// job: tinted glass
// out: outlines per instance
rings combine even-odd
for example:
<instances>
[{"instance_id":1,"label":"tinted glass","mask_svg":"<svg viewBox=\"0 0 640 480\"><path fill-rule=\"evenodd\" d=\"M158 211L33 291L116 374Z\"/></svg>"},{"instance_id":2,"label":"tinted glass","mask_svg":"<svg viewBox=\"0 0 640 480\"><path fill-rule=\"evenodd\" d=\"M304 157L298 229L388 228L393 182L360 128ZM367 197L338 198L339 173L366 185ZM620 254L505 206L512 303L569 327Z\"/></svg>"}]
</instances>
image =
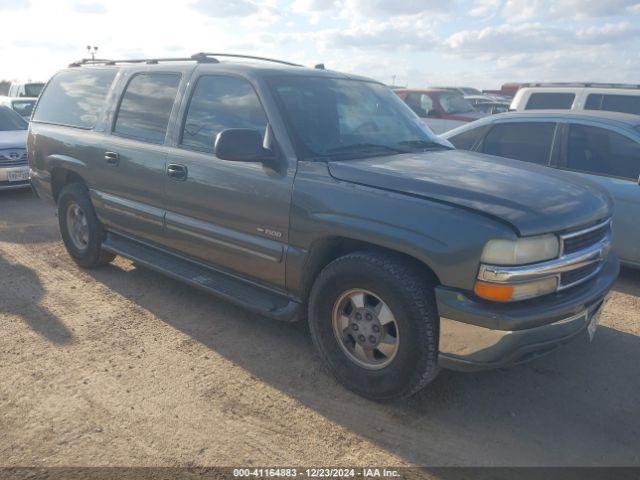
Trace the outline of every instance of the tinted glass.
<instances>
[{"instance_id":1,"label":"tinted glass","mask_svg":"<svg viewBox=\"0 0 640 480\"><path fill-rule=\"evenodd\" d=\"M114 132L130 137L155 143L162 143L165 137L170 115L176 96L180 78L179 74L150 73L135 74L129 83L122 98L117 115Z\"/></svg>"},{"instance_id":2,"label":"tinted glass","mask_svg":"<svg viewBox=\"0 0 640 480\"><path fill-rule=\"evenodd\" d=\"M439 101L441 106L444 111L451 114L473 112L474 110L473 106L461 95L453 93L447 93L439 95Z\"/></svg>"},{"instance_id":3,"label":"tinted glass","mask_svg":"<svg viewBox=\"0 0 640 480\"><path fill-rule=\"evenodd\" d=\"M625 95L603 94L589 94L585 105L585 109L592 110L601 110L627 113L631 114L640 115L640 95Z\"/></svg>"},{"instance_id":4,"label":"tinted glass","mask_svg":"<svg viewBox=\"0 0 640 480\"><path fill-rule=\"evenodd\" d=\"M273 78L269 80L275 95L279 101L292 136L303 156L334 156L342 154L359 155L392 154L404 150L407 141L413 145L432 144L438 141L434 135L400 98L385 86L371 82L305 76Z\"/></svg>"},{"instance_id":5,"label":"tinted glass","mask_svg":"<svg viewBox=\"0 0 640 480\"><path fill-rule=\"evenodd\" d=\"M6 107L0 107L0 131L5 131L26 130L28 126L27 122L21 117L16 113L10 109Z\"/></svg>"},{"instance_id":6,"label":"tinted glass","mask_svg":"<svg viewBox=\"0 0 640 480\"><path fill-rule=\"evenodd\" d=\"M573 93L550 93L534 93L530 96L525 109L571 109L575 96Z\"/></svg>"},{"instance_id":7,"label":"tinted glass","mask_svg":"<svg viewBox=\"0 0 640 480\"><path fill-rule=\"evenodd\" d=\"M517 123L499 124L493 127L485 138L483 152L489 154L548 166L555 128L555 124L550 122L519 122Z\"/></svg>"},{"instance_id":8,"label":"tinted glass","mask_svg":"<svg viewBox=\"0 0 640 480\"><path fill-rule=\"evenodd\" d=\"M115 69L91 69L77 68L60 72L52 78L42 95L31 120L35 121L88 128L94 127L110 87L117 73Z\"/></svg>"},{"instance_id":9,"label":"tinted glass","mask_svg":"<svg viewBox=\"0 0 640 480\"><path fill-rule=\"evenodd\" d=\"M25 84L24 89L25 87L25 95L23 96L30 97L38 97L43 89L44 85L43 83L32 83L30 84Z\"/></svg>"},{"instance_id":10,"label":"tinted glass","mask_svg":"<svg viewBox=\"0 0 640 480\"><path fill-rule=\"evenodd\" d=\"M188 146L211 151L217 134L223 130L231 128L246 128L259 130L264 134L266 128L267 120L256 93L248 82L237 78L218 76L202 76L198 81L190 102L184 124L182 135L182 144Z\"/></svg>"},{"instance_id":11,"label":"tinted glass","mask_svg":"<svg viewBox=\"0 0 640 480\"><path fill-rule=\"evenodd\" d=\"M448 139L457 149L471 150L475 143L480 138L482 134L486 129L485 127L479 127L477 128L473 128L465 131L452 137L449 137Z\"/></svg>"},{"instance_id":12,"label":"tinted glass","mask_svg":"<svg viewBox=\"0 0 640 480\"><path fill-rule=\"evenodd\" d=\"M578 171L615 176L637 180L640 175L640 144L622 135L602 128L574 124L570 126L567 159L567 168Z\"/></svg>"},{"instance_id":13,"label":"tinted glass","mask_svg":"<svg viewBox=\"0 0 640 480\"><path fill-rule=\"evenodd\" d=\"M24 117L30 117L32 113L35 104L35 100L17 100L11 102L12 107L15 112Z\"/></svg>"}]
</instances>

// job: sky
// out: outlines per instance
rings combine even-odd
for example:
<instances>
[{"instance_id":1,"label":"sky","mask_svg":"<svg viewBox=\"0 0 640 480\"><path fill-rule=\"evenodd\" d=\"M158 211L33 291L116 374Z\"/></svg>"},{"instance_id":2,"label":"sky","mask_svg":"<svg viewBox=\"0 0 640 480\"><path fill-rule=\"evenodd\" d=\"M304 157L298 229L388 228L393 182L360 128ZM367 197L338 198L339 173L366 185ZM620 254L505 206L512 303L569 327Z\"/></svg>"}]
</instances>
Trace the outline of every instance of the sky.
<instances>
[{"instance_id":1,"label":"sky","mask_svg":"<svg viewBox=\"0 0 640 480\"><path fill-rule=\"evenodd\" d=\"M86 45L98 45L98 56L106 58L141 58L171 56L187 56L200 51L252 54L279 58L311 66L322 62L330 69L368 76L384 82L415 87L446 85L498 89L502 83L516 81L592 81L640 83L640 0L197 0L0 0L3 40L0 44L0 79L27 81L44 80L73 61L87 56Z\"/></svg>"}]
</instances>

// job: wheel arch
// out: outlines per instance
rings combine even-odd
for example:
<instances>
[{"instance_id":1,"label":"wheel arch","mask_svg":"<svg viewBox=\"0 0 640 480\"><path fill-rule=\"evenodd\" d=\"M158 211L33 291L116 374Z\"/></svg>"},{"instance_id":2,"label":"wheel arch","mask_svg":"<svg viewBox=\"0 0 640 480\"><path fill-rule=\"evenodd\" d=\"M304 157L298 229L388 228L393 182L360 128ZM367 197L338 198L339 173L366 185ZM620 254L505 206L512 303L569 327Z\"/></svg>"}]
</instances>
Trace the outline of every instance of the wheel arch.
<instances>
[{"instance_id":1,"label":"wheel arch","mask_svg":"<svg viewBox=\"0 0 640 480\"><path fill-rule=\"evenodd\" d=\"M60 193L63 187L71 183L80 183L86 186L86 182L80 174L71 169L59 166L60 167L54 167L51 172L51 188L53 199L57 202Z\"/></svg>"},{"instance_id":2,"label":"wheel arch","mask_svg":"<svg viewBox=\"0 0 640 480\"><path fill-rule=\"evenodd\" d=\"M315 280L322 269L336 259L348 254L360 251L378 252L384 254L396 256L400 259L413 264L416 268L432 278L437 285L441 284L440 280L431 266L422 260L411 254L398 249L391 248L380 244L342 236L329 236L316 240L310 247L303 269L300 285L300 295L306 302Z\"/></svg>"}]
</instances>

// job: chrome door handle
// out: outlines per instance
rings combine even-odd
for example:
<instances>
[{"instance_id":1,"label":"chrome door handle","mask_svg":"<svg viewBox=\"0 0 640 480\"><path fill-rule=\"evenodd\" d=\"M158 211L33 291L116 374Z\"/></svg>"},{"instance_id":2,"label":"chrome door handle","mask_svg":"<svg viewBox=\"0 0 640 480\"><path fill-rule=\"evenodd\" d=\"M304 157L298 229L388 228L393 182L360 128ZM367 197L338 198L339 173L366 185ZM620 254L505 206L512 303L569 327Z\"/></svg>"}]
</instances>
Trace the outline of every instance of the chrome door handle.
<instances>
[{"instance_id":1,"label":"chrome door handle","mask_svg":"<svg viewBox=\"0 0 640 480\"><path fill-rule=\"evenodd\" d=\"M112 165L118 165L119 161L119 154L115 152L105 152L104 157L105 160L107 164Z\"/></svg>"},{"instance_id":2,"label":"chrome door handle","mask_svg":"<svg viewBox=\"0 0 640 480\"><path fill-rule=\"evenodd\" d=\"M187 167L183 165L179 164L169 164L167 167L167 174L170 178L183 181L187 179Z\"/></svg>"}]
</instances>

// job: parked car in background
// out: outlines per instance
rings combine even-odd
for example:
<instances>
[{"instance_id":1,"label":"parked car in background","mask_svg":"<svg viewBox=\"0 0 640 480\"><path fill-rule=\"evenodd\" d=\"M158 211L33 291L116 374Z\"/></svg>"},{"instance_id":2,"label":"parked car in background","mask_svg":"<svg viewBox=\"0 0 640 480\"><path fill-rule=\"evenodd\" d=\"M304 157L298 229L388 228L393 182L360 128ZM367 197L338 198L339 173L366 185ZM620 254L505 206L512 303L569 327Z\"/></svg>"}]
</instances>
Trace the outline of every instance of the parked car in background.
<instances>
[{"instance_id":1,"label":"parked car in background","mask_svg":"<svg viewBox=\"0 0 640 480\"><path fill-rule=\"evenodd\" d=\"M28 123L20 116L11 109L5 106L0 106L0 190L29 187L29 168L27 162L27 157L26 146Z\"/></svg>"},{"instance_id":2,"label":"parked car in background","mask_svg":"<svg viewBox=\"0 0 640 480\"><path fill-rule=\"evenodd\" d=\"M38 98L20 97L5 97L0 97L0 105L6 106L10 108L20 115L24 120L29 121L35 104Z\"/></svg>"},{"instance_id":3,"label":"parked car in background","mask_svg":"<svg viewBox=\"0 0 640 480\"><path fill-rule=\"evenodd\" d=\"M480 90L470 87L454 87L438 86L434 86L429 88L452 91L458 93L464 97L469 96L481 96L484 94Z\"/></svg>"},{"instance_id":4,"label":"parked car in background","mask_svg":"<svg viewBox=\"0 0 640 480\"><path fill-rule=\"evenodd\" d=\"M41 95L31 120L28 147L33 186L41 197L57 203L60 231L69 255L82 267L95 267L109 263L118 254L246 307L254 313L285 321L306 319L319 354L343 385L368 398L383 400L411 395L434 379L440 368L496 368L532 359L586 333L592 336L607 296L618 275L618 260L610 250L611 196L581 179L503 159L501 166L481 155L456 150L431 132L389 88L373 80L266 59L262 62L226 61L231 55L195 54L191 60L79 63L54 75Z\"/></svg>"},{"instance_id":5,"label":"parked car in background","mask_svg":"<svg viewBox=\"0 0 640 480\"><path fill-rule=\"evenodd\" d=\"M465 123L473 121L485 115L486 114L476 111L470 103L460 94L446 89L396 89L395 92L431 129L434 133L439 134L452 129Z\"/></svg>"},{"instance_id":6,"label":"parked car in background","mask_svg":"<svg viewBox=\"0 0 640 480\"><path fill-rule=\"evenodd\" d=\"M568 171L606 187L615 200L614 226L614 246L624 265L640 267L640 117L626 114L595 111L570 112L562 111L541 111L539 112L511 113L488 117L446 133L443 137L447 139L458 148L534 163Z\"/></svg>"},{"instance_id":7,"label":"parked car in background","mask_svg":"<svg viewBox=\"0 0 640 480\"><path fill-rule=\"evenodd\" d=\"M622 88L617 83L610 86L606 84L576 84L572 85L554 84L540 84L541 86L520 88L510 104L510 110L517 111L558 109L579 111L586 110L609 111L640 115L640 85L627 85Z\"/></svg>"},{"instance_id":8,"label":"parked car in background","mask_svg":"<svg viewBox=\"0 0 640 480\"><path fill-rule=\"evenodd\" d=\"M477 111L484 113L488 115L492 115L502 113L509 111L509 103L494 101L488 102L483 102L475 104L474 107Z\"/></svg>"},{"instance_id":9,"label":"parked car in background","mask_svg":"<svg viewBox=\"0 0 640 480\"><path fill-rule=\"evenodd\" d=\"M37 98L40 94L45 84L42 82L33 82L29 83L12 83L9 88L7 96L12 97L30 97Z\"/></svg>"}]
</instances>

